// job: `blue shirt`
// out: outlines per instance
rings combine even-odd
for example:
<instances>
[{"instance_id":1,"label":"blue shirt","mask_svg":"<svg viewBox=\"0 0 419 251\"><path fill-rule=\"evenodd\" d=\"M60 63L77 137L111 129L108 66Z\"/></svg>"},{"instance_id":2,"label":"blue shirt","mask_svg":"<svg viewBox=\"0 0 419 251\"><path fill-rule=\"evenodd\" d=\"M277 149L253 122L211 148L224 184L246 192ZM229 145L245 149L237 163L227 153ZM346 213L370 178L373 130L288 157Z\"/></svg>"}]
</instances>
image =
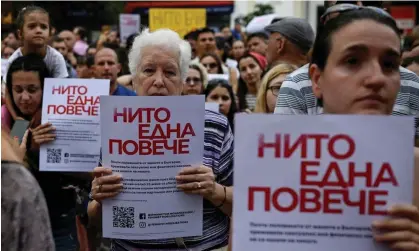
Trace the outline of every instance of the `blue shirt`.
<instances>
[{"instance_id":1,"label":"blue shirt","mask_svg":"<svg viewBox=\"0 0 419 251\"><path fill-rule=\"evenodd\" d=\"M112 95L115 96L137 96L135 92L119 84L117 84L117 87L115 91Z\"/></svg>"}]
</instances>

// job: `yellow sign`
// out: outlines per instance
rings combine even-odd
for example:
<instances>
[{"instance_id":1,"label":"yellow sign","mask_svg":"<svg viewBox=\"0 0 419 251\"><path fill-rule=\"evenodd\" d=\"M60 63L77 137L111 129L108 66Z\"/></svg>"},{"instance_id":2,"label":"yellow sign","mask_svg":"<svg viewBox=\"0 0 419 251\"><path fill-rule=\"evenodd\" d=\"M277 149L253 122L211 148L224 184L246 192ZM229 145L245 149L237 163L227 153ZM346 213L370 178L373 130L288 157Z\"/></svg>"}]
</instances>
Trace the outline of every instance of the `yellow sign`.
<instances>
[{"instance_id":1,"label":"yellow sign","mask_svg":"<svg viewBox=\"0 0 419 251\"><path fill-rule=\"evenodd\" d=\"M162 28L166 28L171 29L177 32L182 38L189 32L206 26L206 9L189 9L167 8L151 8L149 12L149 27L151 31L153 31Z\"/></svg>"}]
</instances>

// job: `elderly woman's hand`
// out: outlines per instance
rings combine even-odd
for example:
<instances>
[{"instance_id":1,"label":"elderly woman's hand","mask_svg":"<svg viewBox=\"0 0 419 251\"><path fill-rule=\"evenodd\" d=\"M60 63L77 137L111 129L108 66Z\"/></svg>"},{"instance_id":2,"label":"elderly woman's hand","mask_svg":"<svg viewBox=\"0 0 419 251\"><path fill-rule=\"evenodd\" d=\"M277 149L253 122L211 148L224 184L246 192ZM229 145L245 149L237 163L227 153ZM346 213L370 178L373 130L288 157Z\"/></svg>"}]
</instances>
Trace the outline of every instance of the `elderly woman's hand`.
<instances>
[{"instance_id":1,"label":"elderly woman's hand","mask_svg":"<svg viewBox=\"0 0 419 251\"><path fill-rule=\"evenodd\" d=\"M202 195L204 198L209 199L213 196L215 189L216 184L215 180L215 176L212 169L206 166L202 165L199 167L186 167L181 170L176 177L178 183L177 188L182 190L186 193Z\"/></svg>"},{"instance_id":2,"label":"elderly woman's hand","mask_svg":"<svg viewBox=\"0 0 419 251\"><path fill-rule=\"evenodd\" d=\"M112 170L110 168L100 167L96 167L93 171L94 178L92 182L91 193L92 198L101 204L101 200L114 197L120 193L123 187L122 182L122 177L119 175L112 174Z\"/></svg>"},{"instance_id":3,"label":"elderly woman's hand","mask_svg":"<svg viewBox=\"0 0 419 251\"><path fill-rule=\"evenodd\" d=\"M54 128L51 123L47 122L49 123L42 124L37 127L34 129L29 129L31 130L33 139L35 143L39 145L50 142L55 140L56 134L52 132L55 130L55 126Z\"/></svg>"},{"instance_id":4,"label":"elderly woman's hand","mask_svg":"<svg viewBox=\"0 0 419 251\"><path fill-rule=\"evenodd\" d=\"M378 231L374 236L375 240L382 243L386 243L392 250L415 251L419 250L419 212L418 208L412 205L405 204L401 205L396 205L392 207L388 210L388 214L393 218L390 218L374 222L373 225L373 229Z\"/></svg>"}]
</instances>

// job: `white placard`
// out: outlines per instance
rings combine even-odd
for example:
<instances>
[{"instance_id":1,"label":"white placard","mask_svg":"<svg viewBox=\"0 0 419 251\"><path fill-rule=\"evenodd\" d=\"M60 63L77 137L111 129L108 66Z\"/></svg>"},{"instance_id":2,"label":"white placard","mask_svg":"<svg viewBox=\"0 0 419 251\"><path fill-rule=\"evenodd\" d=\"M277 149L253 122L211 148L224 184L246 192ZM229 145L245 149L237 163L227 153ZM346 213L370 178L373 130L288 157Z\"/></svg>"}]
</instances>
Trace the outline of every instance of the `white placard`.
<instances>
[{"instance_id":1,"label":"white placard","mask_svg":"<svg viewBox=\"0 0 419 251\"><path fill-rule=\"evenodd\" d=\"M210 81L214 79L222 79L228 81L229 81L229 74L207 74L208 81Z\"/></svg>"},{"instance_id":2,"label":"white placard","mask_svg":"<svg viewBox=\"0 0 419 251\"><path fill-rule=\"evenodd\" d=\"M201 165L203 160L205 109L205 99L203 95L191 95L187 96L155 97L101 97L101 121L103 166L112 168L113 172L122 175L123 179L124 190L114 199L103 201L103 237L136 240L160 239L203 235L203 196L189 195L177 189L175 177L183 167ZM114 219L120 215L119 221Z\"/></svg>"},{"instance_id":3,"label":"white placard","mask_svg":"<svg viewBox=\"0 0 419 251\"><path fill-rule=\"evenodd\" d=\"M109 95L109 88L110 84L109 80L89 79L59 79L45 78L42 111L42 124L49 122L56 128L56 138L53 142L41 145L40 152L40 171L46 171L91 172L98 164L100 153L100 104L99 100L101 95Z\"/></svg>"},{"instance_id":4,"label":"white placard","mask_svg":"<svg viewBox=\"0 0 419 251\"><path fill-rule=\"evenodd\" d=\"M4 81L6 81L7 68L8 68L9 63L7 59L3 59L2 57L1 62L1 76L2 76Z\"/></svg>"},{"instance_id":5,"label":"white placard","mask_svg":"<svg viewBox=\"0 0 419 251\"><path fill-rule=\"evenodd\" d=\"M208 110L213 111L219 113L219 104L215 102L206 102L205 105L205 109Z\"/></svg>"},{"instance_id":6,"label":"white placard","mask_svg":"<svg viewBox=\"0 0 419 251\"><path fill-rule=\"evenodd\" d=\"M139 33L140 31L140 24L141 20L139 14L120 14L119 16L120 32L121 42L126 45L126 41L129 36L135 33Z\"/></svg>"},{"instance_id":7,"label":"white placard","mask_svg":"<svg viewBox=\"0 0 419 251\"><path fill-rule=\"evenodd\" d=\"M413 117L385 116L341 116L337 115L307 116L284 116L255 114L247 115L238 114L236 118L235 143L235 167L234 178L233 251L276 250L293 250L304 251L337 250L341 251L366 250L370 251L389 250L386 246L376 243L372 238L371 225L373 221L384 217L385 210L395 203L411 203L412 197L414 158L413 148L414 130Z\"/></svg>"}]
</instances>

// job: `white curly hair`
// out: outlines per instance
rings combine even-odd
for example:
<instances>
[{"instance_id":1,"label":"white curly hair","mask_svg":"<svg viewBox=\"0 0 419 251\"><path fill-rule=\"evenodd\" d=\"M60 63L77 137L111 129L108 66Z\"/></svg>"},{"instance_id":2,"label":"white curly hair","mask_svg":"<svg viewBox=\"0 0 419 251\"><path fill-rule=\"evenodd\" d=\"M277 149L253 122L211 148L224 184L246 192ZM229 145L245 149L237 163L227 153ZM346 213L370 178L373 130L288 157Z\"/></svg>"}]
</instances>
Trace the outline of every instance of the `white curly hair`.
<instances>
[{"instance_id":1,"label":"white curly hair","mask_svg":"<svg viewBox=\"0 0 419 251\"><path fill-rule=\"evenodd\" d=\"M145 29L136 37L134 41L131 49L128 56L129 62L129 68L132 75L133 76L137 75L138 66L142 57L142 52L143 48L150 46L162 46L173 50L177 53L179 53L179 65L182 81L185 81L187 76L189 66L191 59L191 47L189 43L180 38L180 36L175 31L168 29L160 29L150 33L149 29Z\"/></svg>"}]
</instances>

